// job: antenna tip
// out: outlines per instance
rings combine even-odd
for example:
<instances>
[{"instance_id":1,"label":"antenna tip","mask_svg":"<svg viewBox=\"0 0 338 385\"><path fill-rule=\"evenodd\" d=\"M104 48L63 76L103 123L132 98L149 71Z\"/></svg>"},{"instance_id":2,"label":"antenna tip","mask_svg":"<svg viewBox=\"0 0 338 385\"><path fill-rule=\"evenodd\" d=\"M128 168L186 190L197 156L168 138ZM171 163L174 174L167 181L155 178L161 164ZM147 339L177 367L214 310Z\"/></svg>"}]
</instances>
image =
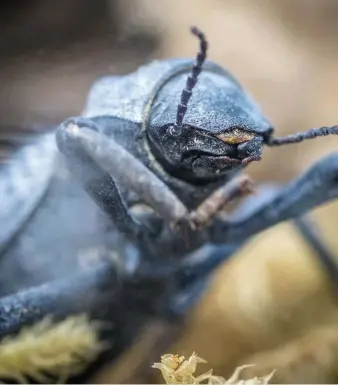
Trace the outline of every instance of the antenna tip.
<instances>
[{"instance_id":1,"label":"antenna tip","mask_svg":"<svg viewBox=\"0 0 338 385\"><path fill-rule=\"evenodd\" d=\"M204 34L199 28L195 26L191 26L190 29L192 34L193 34L199 38L203 40L205 39Z\"/></svg>"}]
</instances>

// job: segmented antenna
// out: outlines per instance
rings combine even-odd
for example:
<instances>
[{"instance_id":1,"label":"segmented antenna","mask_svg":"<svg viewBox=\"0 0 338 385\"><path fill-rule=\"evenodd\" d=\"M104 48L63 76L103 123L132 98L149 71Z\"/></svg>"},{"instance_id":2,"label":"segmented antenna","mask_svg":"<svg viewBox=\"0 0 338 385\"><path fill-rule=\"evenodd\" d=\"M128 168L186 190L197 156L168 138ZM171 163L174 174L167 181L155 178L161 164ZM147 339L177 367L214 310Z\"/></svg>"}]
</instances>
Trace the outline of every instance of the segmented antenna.
<instances>
[{"instance_id":1,"label":"segmented antenna","mask_svg":"<svg viewBox=\"0 0 338 385\"><path fill-rule=\"evenodd\" d=\"M275 138L269 138L266 145L273 146L279 146L287 144L299 143L305 140L314 139L318 137L325 136L334 135L338 135L338 126L325 126L323 127L310 129L304 132L297 133Z\"/></svg>"},{"instance_id":2,"label":"segmented antenna","mask_svg":"<svg viewBox=\"0 0 338 385\"><path fill-rule=\"evenodd\" d=\"M182 126L183 121L187 108L188 103L192 95L192 91L196 84L198 79L199 74L201 73L203 64L206 58L208 45L204 33L200 31L197 27L191 27L191 31L200 41L200 50L197 55L195 63L192 68L191 73L187 79L185 87L182 92L181 96L181 100L177 110L176 125L178 127Z\"/></svg>"}]
</instances>

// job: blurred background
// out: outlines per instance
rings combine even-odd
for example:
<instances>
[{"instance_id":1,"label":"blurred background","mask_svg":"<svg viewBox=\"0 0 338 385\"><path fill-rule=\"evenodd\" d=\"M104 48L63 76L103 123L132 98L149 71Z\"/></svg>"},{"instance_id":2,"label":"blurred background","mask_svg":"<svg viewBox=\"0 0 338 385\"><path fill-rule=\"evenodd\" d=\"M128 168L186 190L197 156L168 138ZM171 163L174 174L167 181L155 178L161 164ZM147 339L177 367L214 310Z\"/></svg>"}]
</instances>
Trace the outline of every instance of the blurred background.
<instances>
[{"instance_id":1,"label":"blurred background","mask_svg":"<svg viewBox=\"0 0 338 385\"><path fill-rule=\"evenodd\" d=\"M9 132L37 124L57 124L67 117L80 114L91 83L100 75L128 73L152 59L171 57L193 57L197 49L196 41L189 32L189 26L194 24L204 31L210 44L209 58L228 68L251 92L275 126L279 135L320 126L338 124L337 94L338 86L337 66L338 60L338 0L185 0L95 0L6 0L0 4L0 130ZM276 382L292 383L332 382L338 366L338 336L335 294L315 257L290 226L282 225L258 237L232 261L219 271L211 288L188 323L186 336L172 348L189 356L194 350L209 361L216 374L228 376L239 362L251 363L255 356L265 371L277 367ZM323 156L337 149L338 139L330 137L280 149L266 150L262 161L249 167L249 174L259 181L275 181L286 182ZM337 256L338 238L335 233L338 225L338 205L334 203L314 211L324 238ZM96 382L108 383L110 370ZM271 351L285 349L273 360ZM330 328L323 331L317 327Z\"/></svg>"}]
</instances>

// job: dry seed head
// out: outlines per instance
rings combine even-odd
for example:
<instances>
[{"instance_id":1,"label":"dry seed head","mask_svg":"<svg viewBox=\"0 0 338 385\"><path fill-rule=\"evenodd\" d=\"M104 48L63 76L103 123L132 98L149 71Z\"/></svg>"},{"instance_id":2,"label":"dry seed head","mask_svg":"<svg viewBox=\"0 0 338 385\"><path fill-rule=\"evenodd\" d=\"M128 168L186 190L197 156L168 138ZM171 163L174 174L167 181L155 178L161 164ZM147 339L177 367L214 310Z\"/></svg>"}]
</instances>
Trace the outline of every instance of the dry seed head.
<instances>
[{"instance_id":1,"label":"dry seed head","mask_svg":"<svg viewBox=\"0 0 338 385\"><path fill-rule=\"evenodd\" d=\"M195 385L203 383L207 380L207 384L219 384L230 385L234 384L249 385L259 385L257 384L265 385L269 383L274 373L274 371L267 375L262 377L257 377L247 380L239 380L239 374L246 368L254 365L246 365L238 367L230 378L227 380L222 377L213 375L212 370L210 370L196 377L195 374L197 364L207 362L193 353L191 357L187 360L182 356L170 354L166 354L161 357L161 363L155 363L152 367L160 370L164 379L167 384L188 384Z\"/></svg>"}]
</instances>

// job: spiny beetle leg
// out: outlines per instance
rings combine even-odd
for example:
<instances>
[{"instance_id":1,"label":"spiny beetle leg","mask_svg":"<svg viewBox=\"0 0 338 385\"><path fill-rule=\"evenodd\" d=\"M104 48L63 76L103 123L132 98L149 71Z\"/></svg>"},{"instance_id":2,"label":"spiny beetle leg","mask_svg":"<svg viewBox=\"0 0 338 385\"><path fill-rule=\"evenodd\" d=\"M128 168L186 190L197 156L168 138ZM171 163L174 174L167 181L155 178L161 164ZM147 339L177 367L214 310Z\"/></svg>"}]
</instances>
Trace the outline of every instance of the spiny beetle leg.
<instances>
[{"instance_id":1,"label":"spiny beetle leg","mask_svg":"<svg viewBox=\"0 0 338 385\"><path fill-rule=\"evenodd\" d=\"M165 221L172 222L176 221L187 213L187 209L171 190L145 166L125 149L113 140L83 126L81 129L73 129L71 134L81 145L86 152L100 168L110 175L113 179L118 181L126 187L137 193L142 200L156 211Z\"/></svg>"},{"instance_id":2,"label":"spiny beetle leg","mask_svg":"<svg viewBox=\"0 0 338 385\"><path fill-rule=\"evenodd\" d=\"M246 175L241 175L232 179L215 191L207 198L193 211L187 214L184 220L189 223L192 229L199 230L206 226L225 206L236 199L253 192L254 190L254 182Z\"/></svg>"},{"instance_id":3,"label":"spiny beetle leg","mask_svg":"<svg viewBox=\"0 0 338 385\"><path fill-rule=\"evenodd\" d=\"M230 258L243 246L248 239L244 239L236 242L226 242L222 244L207 244L187 257L185 259L179 266L177 266L174 274L182 287L185 287L196 280L204 278L214 271L221 263ZM280 190L280 186L273 184L267 184L256 187L255 196L251 195L245 198L238 208L235 211L236 215L241 217L249 215L260 207L265 204L266 200L271 198L273 196Z\"/></svg>"},{"instance_id":4,"label":"spiny beetle leg","mask_svg":"<svg viewBox=\"0 0 338 385\"><path fill-rule=\"evenodd\" d=\"M68 168L75 178L83 185L85 189L98 205L112 220L120 231L134 241L138 240L140 235L145 231L134 219L130 214L124 202L121 197L117 187L112 177L96 164L88 155L76 136L76 132L80 130L79 127L90 127L89 131L97 130L96 124L88 119L78 118L72 118L63 123L58 129L56 134L56 138L59 150L65 157Z\"/></svg>"},{"instance_id":5,"label":"spiny beetle leg","mask_svg":"<svg viewBox=\"0 0 338 385\"><path fill-rule=\"evenodd\" d=\"M282 189L266 199L264 203L257 206L254 210L250 210L239 217L235 214L225 222L220 219L215 220L209 230L210 241L214 243L221 244L228 242L241 242L258 233L281 222L302 216L312 209L332 200L338 197L338 153L335 153L319 161L298 178L292 181Z\"/></svg>"}]
</instances>

